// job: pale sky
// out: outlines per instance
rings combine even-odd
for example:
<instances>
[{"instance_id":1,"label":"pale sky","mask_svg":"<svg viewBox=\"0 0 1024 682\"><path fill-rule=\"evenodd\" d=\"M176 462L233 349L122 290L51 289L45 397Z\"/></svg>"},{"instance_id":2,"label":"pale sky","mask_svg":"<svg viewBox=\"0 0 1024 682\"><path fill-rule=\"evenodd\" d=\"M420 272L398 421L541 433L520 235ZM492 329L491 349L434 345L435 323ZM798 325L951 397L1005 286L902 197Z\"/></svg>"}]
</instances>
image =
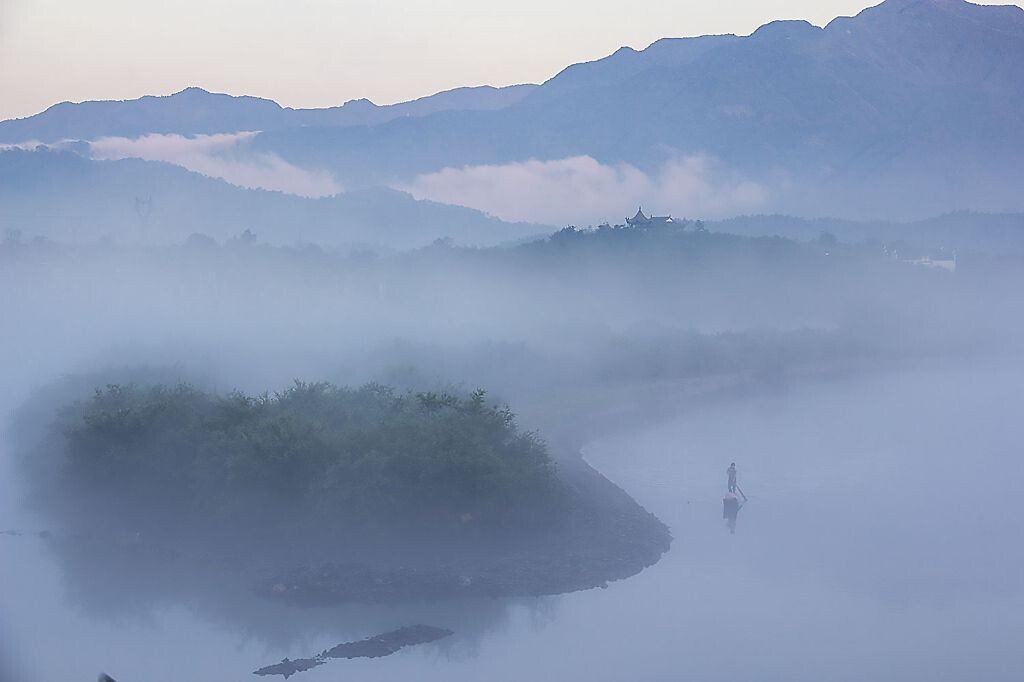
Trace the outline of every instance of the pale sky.
<instances>
[{"instance_id":1,"label":"pale sky","mask_svg":"<svg viewBox=\"0 0 1024 682\"><path fill-rule=\"evenodd\" d=\"M66 0L0 0L0 119L33 114L58 101L132 98L147 94L168 94L194 84L213 91L266 96L290 107L334 106L362 96L381 104L410 99L461 85L541 82L571 63L599 58L626 44L639 50L660 37L724 33L748 34L764 22L781 18L802 18L820 26L836 16L854 14L876 0L527 0Z\"/></svg>"}]
</instances>

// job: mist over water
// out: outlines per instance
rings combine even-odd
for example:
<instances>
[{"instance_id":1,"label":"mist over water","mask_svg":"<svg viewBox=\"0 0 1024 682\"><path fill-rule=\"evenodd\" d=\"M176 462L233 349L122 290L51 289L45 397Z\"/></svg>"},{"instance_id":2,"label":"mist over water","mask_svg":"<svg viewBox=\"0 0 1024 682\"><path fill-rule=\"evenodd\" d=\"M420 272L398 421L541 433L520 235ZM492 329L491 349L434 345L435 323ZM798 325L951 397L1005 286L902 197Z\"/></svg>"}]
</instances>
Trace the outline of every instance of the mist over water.
<instances>
[{"instance_id":1,"label":"mist over water","mask_svg":"<svg viewBox=\"0 0 1024 682\"><path fill-rule=\"evenodd\" d=\"M76 679L104 669L119 680L238 679L279 660L309 658L338 644L417 624L450 629L455 635L382 658L327 661L299 679L559 679L734 679L756 670L756 679L892 679L1012 679L1021 662L1012 643L1022 624L1021 518L1014 505L1022 490L1018 426L1021 422L1020 273L1015 260L962 257L955 271L908 262L879 244L734 236L684 222L662 228L567 231L523 245L470 250L446 244L391 255L275 247L250 239L167 247L72 245L10 240L3 245L4 320L0 527L4 579L0 588L6 660L26 680ZM153 533L152 511L140 508L114 527L62 515L68 500L48 498L46 483L60 470L67 434L54 426L64 409L110 383L190 383L216 393L281 391L295 379L354 385L375 380L413 391L485 387L494 403L511 405L524 429L540 431L561 474L573 477L580 448L587 462L668 527L674 539L666 553L595 589L536 597L430 598L384 603L298 605L271 598L258 586L279 584L281 573L315 555L348 551L325 540L313 553L277 540L219 551L177 530ZM746 501L731 532L723 513L726 465L737 461ZM424 544L410 555L447 565L446 550ZM588 558L568 562L570 576L589 571Z\"/></svg>"},{"instance_id":2,"label":"mist over water","mask_svg":"<svg viewBox=\"0 0 1024 682\"><path fill-rule=\"evenodd\" d=\"M116 682L224 682L241 679L495 681L699 680L1017 682L1023 669L1024 459L1024 213L1019 190L1024 152L1024 9L947 0L890 0L822 27L799 21L775 21L752 34L670 38L566 68L541 85L461 88L386 107L362 99L318 110L188 88L173 95L69 104L0 127L0 682L50 682L112 676ZM739 467L735 494L725 469Z\"/></svg>"},{"instance_id":3,"label":"mist over water","mask_svg":"<svg viewBox=\"0 0 1024 682\"><path fill-rule=\"evenodd\" d=\"M682 674L722 681L755 671L758 679L860 679L1013 679L1023 662L1013 645L1024 622L1024 582L1015 568L1024 557L1018 542L1022 524L1013 504L1022 492L1021 466L1016 457L1024 363L915 368L885 376L850 377L762 391L746 399L705 399L678 404L680 416L595 441L584 449L589 461L672 527L676 543L663 560L637 577L599 590L536 600L412 606L405 613L462 630L454 640L378 660L355 660L302 673L304 680L326 680L344 674L363 679L530 679L552 674L565 679L668 679ZM284 656L300 657L399 618L403 609L318 610L312 614L260 609L248 612L251 624L220 622L201 604L170 606L119 615L98 613L38 539L5 537L4 613L16 616L17 632L7 641L38 679L72 678L113 661L125 679L231 679ZM730 534L720 509L725 464L736 459L749 502L740 511L735 534Z\"/></svg>"}]
</instances>

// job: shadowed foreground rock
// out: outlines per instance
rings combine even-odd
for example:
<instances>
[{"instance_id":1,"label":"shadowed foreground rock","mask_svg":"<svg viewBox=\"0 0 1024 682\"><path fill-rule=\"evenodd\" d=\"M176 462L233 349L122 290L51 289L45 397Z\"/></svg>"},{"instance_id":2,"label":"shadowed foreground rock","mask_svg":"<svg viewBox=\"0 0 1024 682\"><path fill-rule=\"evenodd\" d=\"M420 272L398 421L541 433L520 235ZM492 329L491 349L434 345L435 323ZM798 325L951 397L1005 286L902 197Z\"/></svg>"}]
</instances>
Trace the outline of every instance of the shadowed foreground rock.
<instances>
[{"instance_id":1,"label":"shadowed foreground rock","mask_svg":"<svg viewBox=\"0 0 1024 682\"><path fill-rule=\"evenodd\" d=\"M286 679L297 672L302 672L323 664L329 658L376 658L390 655L405 647L435 641L453 635L452 631L442 628L423 625L415 625L401 628L358 641L342 643L321 653L317 657L292 660L285 657L280 663L264 667L253 672L257 675L283 675Z\"/></svg>"},{"instance_id":2,"label":"shadowed foreground rock","mask_svg":"<svg viewBox=\"0 0 1024 682\"><path fill-rule=\"evenodd\" d=\"M386 656L394 653L404 647L438 640L453 635L452 631L442 628L423 625L414 625L405 627L369 638L353 642L340 644L322 653L320 658L344 658L348 659L364 657L372 658Z\"/></svg>"},{"instance_id":3,"label":"shadowed foreground rock","mask_svg":"<svg viewBox=\"0 0 1024 682\"><path fill-rule=\"evenodd\" d=\"M303 672L323 664L323 661L318 658L291 659L285 658L280 663L266 666L255 671L253 674L262 676L275 675L282 675L285 679L298 672Z\"/></svg>"}]
</instances>

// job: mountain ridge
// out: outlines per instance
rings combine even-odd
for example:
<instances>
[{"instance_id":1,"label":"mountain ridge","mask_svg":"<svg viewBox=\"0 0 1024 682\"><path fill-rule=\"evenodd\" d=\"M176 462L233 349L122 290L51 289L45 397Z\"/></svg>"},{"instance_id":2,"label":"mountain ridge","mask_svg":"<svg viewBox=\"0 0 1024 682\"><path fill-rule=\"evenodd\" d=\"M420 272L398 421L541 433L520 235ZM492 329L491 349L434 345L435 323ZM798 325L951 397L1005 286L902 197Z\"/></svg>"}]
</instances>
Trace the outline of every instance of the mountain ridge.
<instances>
[{"instance_id":1,"label":"mountain ridge","mask_svg":"<svg viewBox=\"0 0 1024 682\"><path fill-rule=\"evenodd\" d=\"M660 39L641 51L624 47L601 59L570 65L540 85L509 90L449 91L440 104L427 98L390 109L357 99L340 108L351 125L336 125L332 108L308 115L301 125L264 125L250 143L254 152L272 154L295 166L329 172L345 186L408 186L420 177L449 169L514 166L525 162L590 157L609 170L625 165L652 178L676 157L708 158L742 181L759 185L770 202L756 209L807 215L838 213L851 218L888 216L906 219L961 209L1024 210L1019 188L1024 181L1024 9L1014 6L982 6L959 0L888 0L849 17L837 17L821 28L800 20L771 21L746 36L723 35ZM256 98L252 106L276 118L275 103ZM0 141L11 141L9 131L0 123ZM457 102L464 93L475 106Z\"/></svg>"},{"instance_id":2,"label":"mountain ridge","mask_svg":"<svg viewBox=\"0 0 1024 682\"><path fill-rule=\"evenodd\" d=\"M360 177L416 176L437 169L589 156L606 165L627 164L654 174L674 154L699 154L717 159L742 176L770 184L777 195L800 188L765 210L818 214L836 205L851 217L877 217L891 211L901 219L960 209L1020 210L1024 152L1024 9L1012 6L980 6L957 0L891 0L820 28L803 21L771 22L745 37L715 36L657 41L644 51L621 49L603 59L568 67L516 104L498 112L446 112L414 121L394 121L367 131L320 130L314 145L308 132L282 131L260 136L256 143L296 163L313 162L347 179L357 168Z\"/></svg>"},{"instance_id":3,"label":"mountain ridge","mask_svg":"<svg viewBox=\"0 0 1024 682\"><path fill-rule=\"evenodd\" d=\"M472 110L492 110L507 106L528 95L535 86L530 83L497 88L492 86L472 86L455 88L412 100L388 105L378 105L364 98L350 100L339 106L319 108L301 108L285 107L270 99L249 95L233 95L209 91L194 85L168 95L149 95L127 100L89 100L81 102L60 102L35 115L0 122L0 143L19 144L28 142L53 143L71 139L85 140L111 136L135 137L147 134L177 134L188 135L229 133L317 125L345 126L379 124L396 118L423 116L453 108Z\"/></svg>"}]
</instances>

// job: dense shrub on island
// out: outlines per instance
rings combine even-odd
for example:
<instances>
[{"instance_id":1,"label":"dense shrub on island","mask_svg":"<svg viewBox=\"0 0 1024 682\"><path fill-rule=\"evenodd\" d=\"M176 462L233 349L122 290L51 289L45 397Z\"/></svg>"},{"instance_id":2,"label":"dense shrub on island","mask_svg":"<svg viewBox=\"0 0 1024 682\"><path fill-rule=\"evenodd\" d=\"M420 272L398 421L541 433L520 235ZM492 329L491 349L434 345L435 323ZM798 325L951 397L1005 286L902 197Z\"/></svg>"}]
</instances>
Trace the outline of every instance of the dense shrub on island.
<instances>
[{"instance_id":1,"label":"dense shrub on island","mask_svg":"<svg viewBox=\"0 0 1024 682\"><path fill-rule=\"evenodd\" d=\"M163 386L110 385L64 410L56 425L63 453L49 483L66 513L87 515L117 526L169 532L202 529L284 531L291 529L348 532L396 530L466 532L470 529L495 531L543 525L559 515L564 493L542 439L518 428L512 411L487 404L484 393L401 393L376 383L353 389L322 383L298 383L279 393L251 396L236 392L220 396L187 384Z\"/></svg>"}]
</instances>

